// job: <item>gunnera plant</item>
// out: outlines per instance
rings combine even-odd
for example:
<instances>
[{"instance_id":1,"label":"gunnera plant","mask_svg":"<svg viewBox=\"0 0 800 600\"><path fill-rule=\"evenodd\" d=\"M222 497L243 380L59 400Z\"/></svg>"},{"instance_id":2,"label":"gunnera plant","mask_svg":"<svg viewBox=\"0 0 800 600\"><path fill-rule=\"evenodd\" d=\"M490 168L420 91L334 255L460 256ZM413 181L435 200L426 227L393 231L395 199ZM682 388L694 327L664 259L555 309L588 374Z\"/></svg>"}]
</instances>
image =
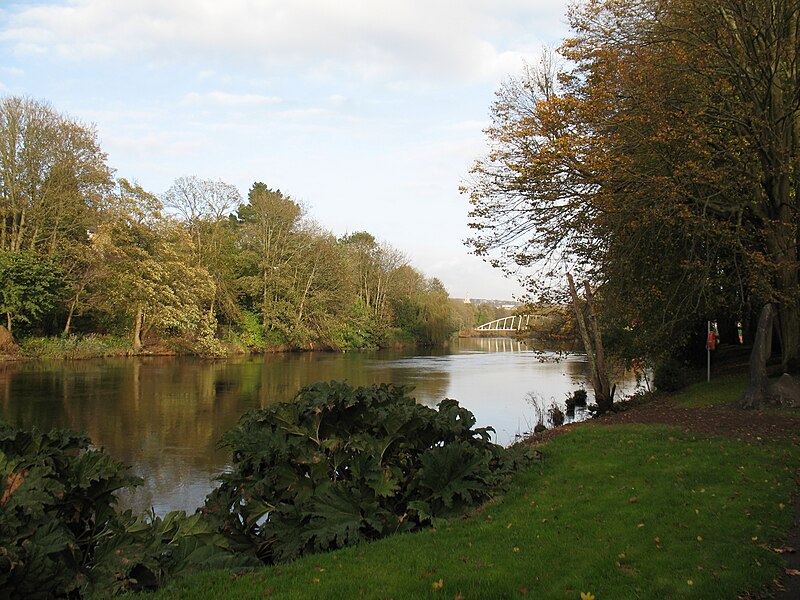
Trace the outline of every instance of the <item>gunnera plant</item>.
<instances>
[{"instance_id":1,"label":"gunnera plant","mask_svg":"<svg viewBox=\"0 0 800 600\"><path fill-rule=\"evenodd\" d=\"M475 428L475 416L452 399L443 400L436 410L419 404L408 395L408 387L385 384L354 388L342 382L317 383L302 388L291 402L275 404L246 415L237 427L225 434L221 443L232 451L232 469L220 476L221 485L207 499L203 511L238 549L255 555L266 563L286 561L307 553L325 551L423 527L435 518L459 515L488 498L509 465L504 448L490 442L491 428Z\"/></svg>"},{"instance_id":2,"label":"gunnera plant","mask_svg":"<svg viewBox=\"0 0 800 600\"><path fill-rule=\"evenodd\" d=\"M86 435L66 430L55 430L45 433L36 428L20 429L0 421L0 598L86 598L98 595L105 597L131 592L155 589L173 574L206 571L210 569L251 567L261 564L251 556L234 554L228 541L198 514L187 517L183 511L170 513L162 518L154 515L134 517L130 511L116 511L117 490L135 488L142 480L128 473L128 468L101 450L94 449Z\"/></svg>"}]
</instances>

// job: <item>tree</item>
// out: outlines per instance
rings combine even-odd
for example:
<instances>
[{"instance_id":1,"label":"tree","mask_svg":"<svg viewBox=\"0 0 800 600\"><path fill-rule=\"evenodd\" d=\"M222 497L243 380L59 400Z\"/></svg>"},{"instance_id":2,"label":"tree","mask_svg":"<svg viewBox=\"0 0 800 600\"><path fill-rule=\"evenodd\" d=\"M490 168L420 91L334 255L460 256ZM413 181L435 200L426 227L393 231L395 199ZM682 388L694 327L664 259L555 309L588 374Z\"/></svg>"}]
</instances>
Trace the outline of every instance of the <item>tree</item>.
<instances>
[{"instance_id":1,"label":"tree","mask_svg":"<svg viewBox=\"0 0 800 600\"><path fill-rule=\"evenodd\" d=\"M569 15L575 35L560 48L573 66L559 69L549 60L500 89L489 134L493 152L475 167L475 180L468 188L473 203L474 249L485 256L502 249L495 261L509 270L532 266L545 274L560 260L560 269L585 273L595 284L603 315L618 328L636 328L639 352L664 355L685 342L695 322L719 313L738 317L769 300L778 303L784 367L790 367L800 349L798 313L797 206L798 140L798 2L789 0L742 3L731 0L596 1L579 6Z\"/></svg>"},{"instance_id":2,"label":"tree","mask_svg":"<svg viewBox=\"0 0 800 600\"><path fill-rule=\"evenodd\" d=\"M348 270L354 278L359 299L380 324L388 321L390 317L389 310L388 295L391 288L393 277L399 268L407 264L407 259L398 251L390 246L381 244L368 232L361 231L350 234L341 238L341 243L347 248L350 266Z\"/></svg>"},{"instance_id":3,"label":"tree","mask_svg":"<svg viewBox=\"0 0 800 600\"><path fill-rule=\"evenodd\" d=\"M405 265L398 268L394 276L390 297L393 314L393 325L399 328L406 334L412 336L417 343L428 346L444 344L456 329L453 307L448 294L441 281L436 278L427 279L418 271L412 267Z\"/></svg>"},{"instance_id":4,"label":"tree","mask_svg":"<svg viewBox=\"0 0 800 600\"><path fill-rule=\"evenodd\" d=\"M131 332L134 351L139 351L148 332L156 330L163 333L202 334L201 327L208 324L208 308L214 296L214 283L206 270L192 263L192 247L190 238L182 229L160 215L160 201L139 186L122 179L117 186L116 217L101 225L93 239L93 246L104 268L94 284L94 304L113 315L121 315L126 323L126 329Z\"/></svg>"},{"instance_id":5,"label":"tree","mask_svg":"<svg viewBox=\"0 0 800 600\"><path fill-rule=\"evenodd\" d=\"M0 252L0 311L6 314L7 330L12 333L12 324L15 320L34 325L36 320L53 309L62 291L62 280L60 271L53 262L30 251Z\"/></svg>"},{"instance_id":6,"label":"tree","mask_svg":"<svg viewBox=\"0 0 800 600\"><path fill-rule=\"evenodd\" d=\"M92 223L92 214L111 186L111 172L105 163L106 155L100 150L94 129L56 112L47 104L26 98L7 97L0 99L0 251L35 250L53 256L58 253L63 245L86 242L86 230Z\"/></svg>"},{"instance_id":7,"label":"tree","mask_svg":"<svg viewBox=\"0 0 800 600\"><path fill-rule=\"evenodd\" d=\"M216 294L210 310L212 314L218 312L229 321L235 321L239 313L233 281L232 265L235 248L234 226L228 217L233 209L241 205L242 201L239 191L232 185L221 181L203 180L195 176L179 177L163 196L163 202L166 209L176 214L184 224L192 239L194 251L194 262L208 271L214 279Z\"/></svg>"},{"instance_id":8,"label":"tree","mask_svg":"<svg viewBox=\"0 0 800 600\"><path fill-rule=\"evenodd\" d=\"M269 188L263 183L257 181L248 192L248 203L238 207L236 219L240 233L243 252L241 256L241 274L237 281L244 295L248 296L260 313L263 329L283 336L283 342L291 338L289 324L292 320L293 308L288 298L292 272L293 261L297 260L307 246L307 241L298 235L303 211L300 205L280 191Z\"/></svg>"},{"instance_id":9,"label":"tree","mask_svg":"<svg viewBox=\"0 0 800 600\"><path fill-rule=\"evenodd\" d=\"M613 400L613 391L609 382L602 336L593 298L588 282L584 282L585 296L585 302L582 302L578 294L572 275L567 273L569 289L580 337L588 358L591 380L598 412L602 414L610 410ZM587 316L584 311L588 312L588 325Z\"/></svg>"}]
</instances>

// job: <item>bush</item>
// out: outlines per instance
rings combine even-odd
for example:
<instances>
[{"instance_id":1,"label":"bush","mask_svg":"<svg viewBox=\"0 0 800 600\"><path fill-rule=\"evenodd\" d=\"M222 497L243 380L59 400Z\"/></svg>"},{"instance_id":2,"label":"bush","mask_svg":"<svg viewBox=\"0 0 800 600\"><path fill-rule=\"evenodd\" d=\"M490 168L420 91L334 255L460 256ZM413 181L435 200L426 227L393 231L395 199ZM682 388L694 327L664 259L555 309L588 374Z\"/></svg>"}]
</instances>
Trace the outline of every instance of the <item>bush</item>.
<instances>
[{"instance_id":1,"label":"bush","mask_svg":"<svg viewBox=\"0 0 800 600\"><path fill-rule=\"evenodd\" d=\"M89 438L75 432L54 430L45 434L37 429L20 430L0 422L0 598L78 598L91 596L96 592L106 596L129 591L157 588L169 575L214 568L249 567L259 563L246 556L236 556L229 550L229 542L198 514L188 518L183 512L170 513L162 519L153 515L134 518L129 511L118 513L115 508L117 490L136 487L142 480L127 474L127 468L102 451L90 449Z\"/></svg>"},{"instance_id":2,"label":"bush","mask_svg":"<svg viewBox=\"0 0 800 600\"><path fill-rule=\"evenodd\" d=\"M563 425L565 421L565 414L555 402L553 402L547 411L550 422L553 427L559 427Z\"/></svg>"},{"instance_id":3,"label":"bush","mask_svg":"<svg viewBox=\"0 0 800 600\"><path fill-rule=\"evenodd\" d=\"M657 390L668 392L674 392L683 389L688 385L690 378L689 368L675 360L668 360L655 367L653 382Z\"/></svg>"},{"instance_id":4,"label":"bush","mask_svg":"<svg viewBox=\"0 0 800 600\"><path fill-rule=\"evenodd\" d=\"M566 415L570 417L575 417L575 407L586 407L588 396L586 390L581 388L568 395L565 402L566 408Z\"/></svg>"},{"instance_id":5,"label":"bush","mask_svg":"<svg viewBox=\"0 0 800 600\"><path fill-rule=\"evenodd\" d=\"M61 359L80 359L113 356L125 356L132 353L131 342L127 339L97 334L88 334L86 335L70 335L46 338L27 338L20 342L23 353L36 358Z\"/></svg>"},{"instance_id":6,"label":"bush","mask_svg":"<svg viewBox=\"0 0 800 600\"><path fill-rule=\"evenodd\" d=\"M52 597L82 594L94 584L92 566L97 546L113 527L118 526L114 492L137 485L140 480L127 474L125 467L101 451L89 450L89 440L83 435L68 431L55 431L43 433L36 429L25 432L0 422L0 588L11 597Z\"/></svg>"},{"instance_id":7,"label":"bush","mask_svg":"<svg viewBox=\"0 0 800 600\"><path fill-rule=\"evenodd\" d=\"M434 518L461 514L488 498L509 464L503 448L490 442L490 428L474 428L475 417L453 400L443 400L436 410L417 404L404 386L385 385L354 388L344 383L330 382L303 387L292 402L277 404L247 415L238 426L223 436L223 444L232 450L233 470L220 476L221 486L209 495L204 511L239 550L244 550L269 563L288 560L310 552L325 551L418 528L431 523Z\"/></svg>"},{"instance_id":8,"label":"bush","mask_svg":"<svg viewBox=\"0 0 800 600\"><path fill-rule=\"evenodd\" d=\"M259 316L249 311L242 311L239 323L240 333L239 338L242 344L247 348L251 350L262 350L266 347L266 343L263 333L263 327Z\"/></svg>"}]
</instances>

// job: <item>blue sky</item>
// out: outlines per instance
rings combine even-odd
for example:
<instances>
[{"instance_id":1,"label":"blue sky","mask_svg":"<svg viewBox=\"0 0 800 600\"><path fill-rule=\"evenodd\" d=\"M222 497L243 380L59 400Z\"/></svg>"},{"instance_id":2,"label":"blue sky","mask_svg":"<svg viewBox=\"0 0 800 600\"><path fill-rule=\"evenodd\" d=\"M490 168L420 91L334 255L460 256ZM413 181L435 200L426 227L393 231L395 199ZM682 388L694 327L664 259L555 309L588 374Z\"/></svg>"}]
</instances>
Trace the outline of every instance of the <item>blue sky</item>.
<instances>
[{"instance_id":1,"label":"blue sky","mask_svg":"<svg viewBox=\"0 0 800 600\"><path fill-rule=\"evenodd\" d=\"M365 230L403 252L426 275L440 278L454 297L510 298L522 289L467 251L467 198L457 192L475 160L487 151L483 134L495 92L505 78L520 73L525 60L535 62L544 45L554 45L566 35L567 0L61 0L19 2L0 0L0 95L21 95L47 101L57 110L94 126L116 176L134 180L153 193L163 194L177 177L192 175L234 184L244 196L253 182L262 181L307 205L309 217L336 234Z\"/></svg>"}]
</instances>

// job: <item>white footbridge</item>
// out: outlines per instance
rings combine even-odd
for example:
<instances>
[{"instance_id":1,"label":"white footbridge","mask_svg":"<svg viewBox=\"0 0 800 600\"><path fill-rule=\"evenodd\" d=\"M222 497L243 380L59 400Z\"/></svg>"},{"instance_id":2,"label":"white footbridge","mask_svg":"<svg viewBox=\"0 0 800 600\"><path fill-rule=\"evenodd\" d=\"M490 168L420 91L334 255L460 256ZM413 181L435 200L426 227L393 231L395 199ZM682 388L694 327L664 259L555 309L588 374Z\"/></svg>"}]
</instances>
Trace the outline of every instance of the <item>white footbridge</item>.
<instances>
[{"instance_id":1,"label":"white footbridge","mask_svg":"<svg viewBox=\"0 0 800 600\"><path fill-rule=\"evenodd\" d=\"M536 321L536 315L514 315L497 319L481 325L476 328L475 331L499 332L520 331L529 327Z\"/></svg>"}]
</instances>

